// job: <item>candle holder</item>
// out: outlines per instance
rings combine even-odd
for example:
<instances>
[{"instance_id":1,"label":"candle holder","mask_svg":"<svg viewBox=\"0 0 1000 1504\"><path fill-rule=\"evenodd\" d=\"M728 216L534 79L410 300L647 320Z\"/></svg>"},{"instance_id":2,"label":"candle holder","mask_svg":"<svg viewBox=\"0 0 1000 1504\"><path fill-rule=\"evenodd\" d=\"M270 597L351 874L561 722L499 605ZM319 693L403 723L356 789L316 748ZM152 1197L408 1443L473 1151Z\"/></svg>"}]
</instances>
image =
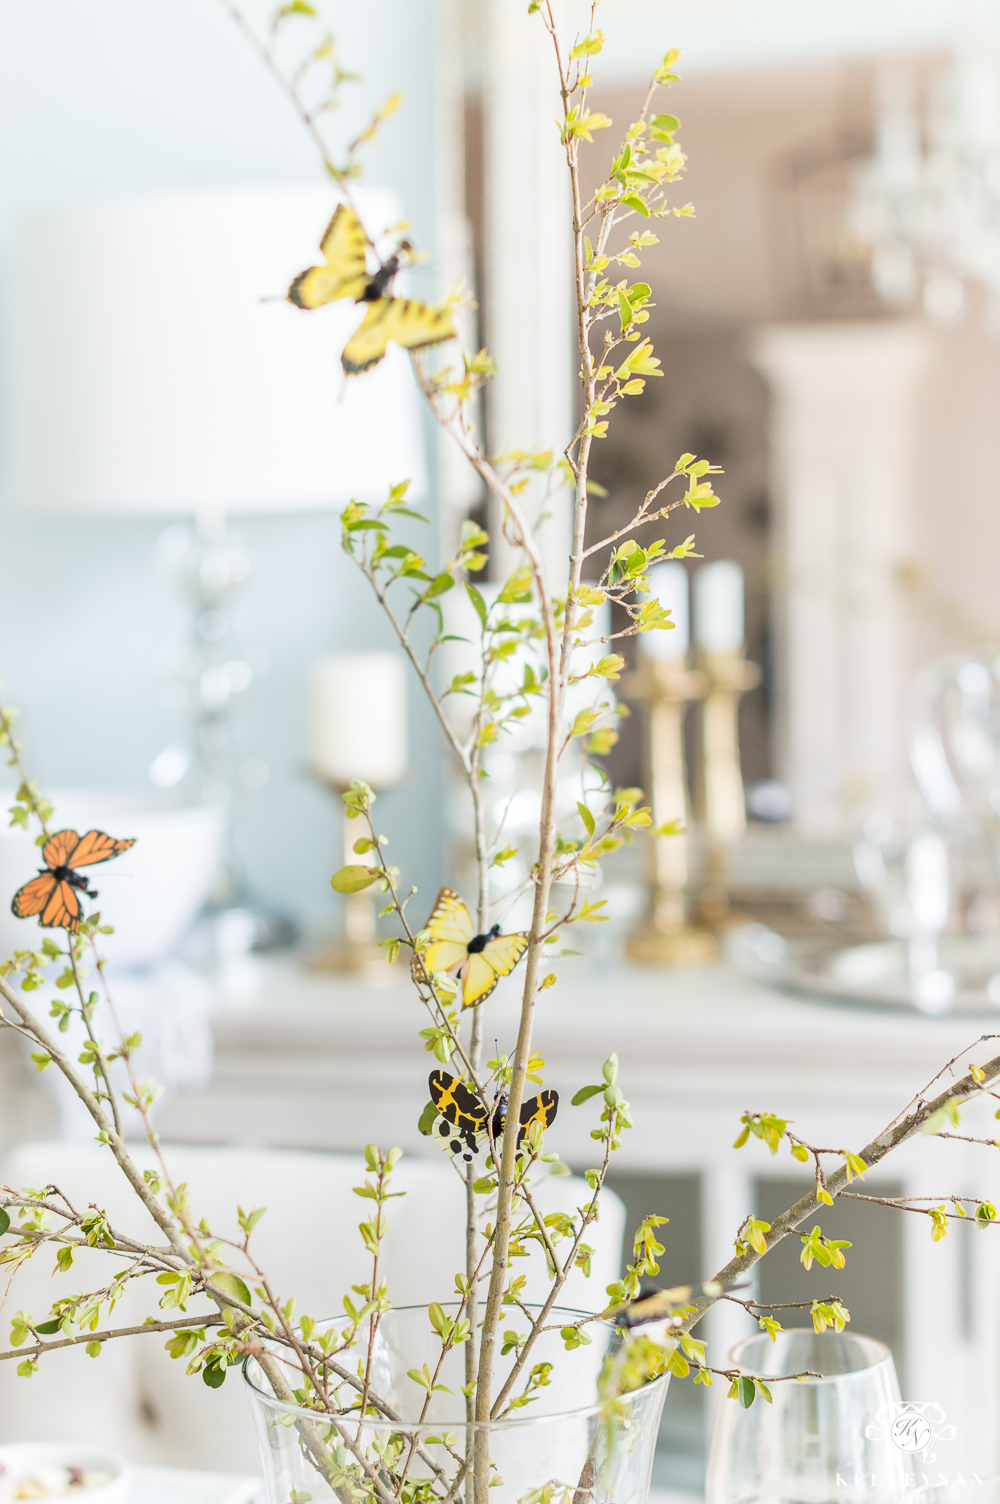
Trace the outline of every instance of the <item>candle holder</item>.
<instances>
[{"instance_id":1,"label":"candle holder","mask_svg":"<svg viewBox=\"0 0 1000 1504\"><path fill-rule=\"evenodd\" d=\"M742 648L733 652L700 652L699 663L708 688L702 701L702 740L698 803L706 837L705 864L699 901L700 918L714 931L739 921L730 911L728 874L733 849L747 830L738 733L738 709L740 696L760 684L760 667L744 658Z\"/></svg>"},{"instance_id":2,"label":"candle holder","mask_svg":"<svg viewBox=\"0 0 1000 1504\"><path fill-rule=\"evenodd\" d=\"M357 778L378 791L393 787L405 776L407 761L405 671L401 657L388 651L325 654L311 663L309 673L309 765L311 773L338 798L343 818L343 853L337 867L358 865L359 858L353 849L354 840L365 834L365 821L349 821L342 797ZM321 949L307 961L312 970L353 974L373 983L390 983L393 975L384 950L375 943L376 906L373 887L344 897L344 941Z\"/></svg>"},{"instance_id":3,"label":"candle holder","mask_svg":"<svg viewBox=\"0 0 1000 1504\"><path fill-rule=\"evenodd\" d=\"M646 715L648 780L655 827L677 820L685 827L684 833L651 841L651 900L647 917L627 941L627 954L630 960L657 965L699 964L715 959L719 949L711 932L688 923L685 891L689 873L687 824L688 806L683 733L686 705L705 696L709 684L703 672L689 670L684 661L646 659L638 671L628 676L622 688L628 697L641 701Z\"/></svg>"},{"instance_id":4,"label":"candle holder","mask_svg":"<svg viewBox=\"0 0 1000 1504\"><path fill-rule=\"evenodd\" d=\"M373 888L344 896L344 936L342 941L323 947L308 958L307 965L310 970L354 975L370 983L384 985L392 982L392 972L384 950L376 944L376 902ZM350 785L316 777L338 798L342 811L342 855L338 866L356 865L360 859L353 851L354 840L363 833L363 821L349 821L341 798Z\"/></svg>"}]
</instances>

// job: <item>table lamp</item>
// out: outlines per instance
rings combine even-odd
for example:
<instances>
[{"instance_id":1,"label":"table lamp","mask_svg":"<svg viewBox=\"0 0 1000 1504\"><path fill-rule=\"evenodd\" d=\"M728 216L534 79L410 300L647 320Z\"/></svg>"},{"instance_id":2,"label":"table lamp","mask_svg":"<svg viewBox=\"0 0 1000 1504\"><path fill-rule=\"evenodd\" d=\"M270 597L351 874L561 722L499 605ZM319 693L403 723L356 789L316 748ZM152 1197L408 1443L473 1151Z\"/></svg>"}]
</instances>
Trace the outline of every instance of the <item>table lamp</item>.
<instances>
[{"instance_id":1,"label":"table lamp","mask_svg":"<svg viewBox=\"0 0 1000 1504\"><path fill-rule=\"evenodd\" d=\"M173 575L193 605L192 645L183 675L191 713L190 754L167 753L153 765L161 787L184 780L200 795L228 804L233 783L232 702L252 680L252 667L231 648L225 601L250 564L226 527L227 516L332 510L351 499L379 503L391 485L409 477L416 499L427 489L418 394L406 355L393 346L377 369L359 378L344 378L338 354L362 312L349 300L306 314L283 301L292 276L317 259L320 238L338 200L332 186L279 185L151 193L35 215L21 226L13 272L12 491L17 505L58 516L187 518L193 526L169 530L163 541ZM374 240L400 216L393 194L371 187L357 192L356 206ZM263 783L267 770L254 759L253 782Z\"/></svg>"}]
</instances>

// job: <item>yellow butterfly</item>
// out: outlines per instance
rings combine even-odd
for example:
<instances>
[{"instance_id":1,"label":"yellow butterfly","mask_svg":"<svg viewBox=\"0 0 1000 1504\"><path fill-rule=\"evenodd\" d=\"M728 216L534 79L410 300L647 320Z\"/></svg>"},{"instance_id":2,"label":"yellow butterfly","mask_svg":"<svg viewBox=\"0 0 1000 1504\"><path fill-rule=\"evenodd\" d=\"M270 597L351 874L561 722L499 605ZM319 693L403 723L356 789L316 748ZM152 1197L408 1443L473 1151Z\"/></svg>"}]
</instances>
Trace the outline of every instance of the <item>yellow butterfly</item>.
<instances>
[{"instance_id":1,"label":"yellow butterfly","mask_svg":"<svg viewBox=\"0 0 1000 1504\"><path fill-rule=\"evenodd\" d=\"M513 970L528 946L528 935L522 932L502 935L498 924L485 934L476 935L470 912L457 892L448 886L440 890L426 927L430 934L430 942L423 954L423 963L428 972L457 970L462 983L462 1008L468 1008L482 1001L493 991L499 980Z\"/></svg>"},{"instance_id":2,"label":"yellow butterfly","mask_svg":"<svg viewBox=\"0 0 1000 1504\"><path fill-rule=\"evenodd\" d=\"M611 1309L607 1314L613 1318L620 1327L630 1328L649 1323L665 1322L668 1327L682 1325L684 1317L684 1309L694 1297L703 1294L714 1297L721 1296L725 1289L732 1289L732 1285L724 1286L715 1280L703 1284L679 1286L664 1290L644 1285L636 1298Z\"/></svg>"},{"instance_id":3,"label":"yellow butterfly","mask_svg":"<svg viewBox=\"0 0 1000 1504\"><path fill-rule=\"evenodd\" d=\"M347 205L339 205L325 232L320 247L326 265L307 268L292 281L286 299L301 309L312 310L330 302L349 297L368 305L363 321L347 343L341 358L345 374L358 374L373 367L383 358L390 338L407 349L421 348L456 337L447 309L386 295L402 263L401 253L411 251L409 243L402 240L398 251L370 275L367 269L368 238L356 213Z\"/></svg>"}]
</instances>

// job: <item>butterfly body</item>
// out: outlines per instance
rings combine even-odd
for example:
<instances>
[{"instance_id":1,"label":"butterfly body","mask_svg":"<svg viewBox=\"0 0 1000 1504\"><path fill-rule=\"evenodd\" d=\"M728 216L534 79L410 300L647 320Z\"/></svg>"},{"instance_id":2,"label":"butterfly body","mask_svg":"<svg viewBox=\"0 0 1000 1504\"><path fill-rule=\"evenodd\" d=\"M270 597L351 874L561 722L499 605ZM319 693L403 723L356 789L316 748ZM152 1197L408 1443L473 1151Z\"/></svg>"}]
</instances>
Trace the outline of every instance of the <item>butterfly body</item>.
<instances>
[{"instance_id":1,"label":"butterfly body","mask_svg":"<svg viewBox=\"0 0 1000 1504\"><path fill-rule=\"evenodd\" d=\"M94 899L99 895L89 887L89 877L76 869L111 860L135 844L134 839L117 840L100 831L91 830L81 838L75 830L63 830L47 838L42 850L45 867L40 869L38 875L18 890L11 904L12 912L18 917L38 917L40 927L64 928L72 932L78 928L82 912L78 892Z\"/></svg>"},{"instance_id":2,"label":"butterfly body","mask_svg":"<svg viewBox=\"0 0 1000 1504\"><path fill-rule=\"evenodd\" d=\"M411 251L408 241L401 242L399 250L370 274L367 262L368 238L355 211L342 203L335 212L320 242L326 265L308 268L293 280L286 297L290 303L307 311L347 297L366 306L365 317L346 345L341 358L345 374L358 374L373 367L384 357L389 339L408 349L422 348L456 336L446 308L437 308L409 299L391 296L391 285L402 265L402 253Z\"/></svg>"},{"instance_id":3,"label":"butterfly body","mask_svg":"<svg viewBox=\"0 0 1000 1504\"><path fill-rule=\"evenodd\" d=\"M509 1097L505 1089L497 1093L492 1108L488 1110L479 1097L468 1085L441 1069L430 1073L429 1086L432 1100L440 1115L431 1132L452 1157L471 1164L490 1139L495 1142L504 1135ZM532 1122L540 1121L544 1129L555 1119L558 1105L558 1093L546 1089L522 1104L519 1116L518 1143L520 1147Z\"/></svg>"},{"instance_id":4,"label":"butterfly body","mask_svg":"<svg viewBox=\"0 0 1000 1504\"><path fill-rule=\"evenodd\" d=\"M494 924L488 932L476 935L468 942L467 951L470 955L482 953L489 942L498 938L502 932L499 924Z\"/></svg>"},{"instance_id":5,"label":"butterfly body","mask_svg":"<svg viewBox=\"0 0 1000 1504\"><path fill-rule=\"evenodd\" d=\"M368 282L358 301L367 302L374 302L386 296L393 280L401 268L401 256L397 253L386 260ZM403 241L400 250L410 250L409 242Z\"/></svg>"},{"instance_id":6,"label":"butterfly body","mask_svg":"<svg viewBox=\"0 0 1000 1504\"><path fill-rule=\"evenodd\" d=\"M51 877L57 882L65 882L91 898L95 898L99 896L97 891L89 887L90 878L85 874L81 874L63 864L53 869L43 868L38 869L39 875L46 876L51 873Z\"/></svg>"},{"instance_id":7,"label":"butterfly body","mask_svg":"<svg viewBox=\"0 0 1000 1504\"><path fill-rule=\"evenodd\" d=\"M430 938L423 955L423 965L428 972L457 971L462 983L462 1008L474 1006L489 996L501 978L512 971L527 948L528 935L522 932L503 935L498 924L487 932L477 935L469 911L459 894L449 887L443 887L439 893L426 925Z\"/></svg>"}]
</instances>

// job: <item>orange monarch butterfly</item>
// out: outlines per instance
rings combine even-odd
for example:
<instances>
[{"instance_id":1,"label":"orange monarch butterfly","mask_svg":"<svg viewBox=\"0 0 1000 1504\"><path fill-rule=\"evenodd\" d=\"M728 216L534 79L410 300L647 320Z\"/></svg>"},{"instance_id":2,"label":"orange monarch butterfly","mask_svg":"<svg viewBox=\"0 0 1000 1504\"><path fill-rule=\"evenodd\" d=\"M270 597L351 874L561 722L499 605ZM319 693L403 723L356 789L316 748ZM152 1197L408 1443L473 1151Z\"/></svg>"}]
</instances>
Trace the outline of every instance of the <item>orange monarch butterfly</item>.
<instances>
[{"instance_id":1,"label":"orange monarch butterfly","mask_svg":"<svg viewBox=\"0 0 1000 1504\"><path fill-rule=\"evenodd\" d=\"M75 933L82 913L77 891L93 899L99 895L88 886L88 877L80 874L74 869L105 862L121 854L135 844L135 839L116 840L101 831L91 830L81 838L76 831L67 829L56 833L45 842L41 852L47 868L39 869L39 875L19 889L11 904L13 915L23 918L39 915L39 926L52 928L60 927Z\"/></svg>"},{"instance_id":2,"label":"orange monarch butterfly","mask_svg":"<svg viewBox=\"0 0 1000 1504\"><path fill-rule=\"evenodd\" d=\"M432 1134L452 1157L470 1163L481 1151L489 1136L488 1123L492 1129L493 1140L497 1140L504 1132L507 1104L507 1089L498 1093L490 1113L472 1089L443 1070L433 1070L428 1078L432 1100L440 1115L432 1130ZM558 1093L553 1090L545 1090L521 1104L517 1145L519 1149L531 1123L538 1120L545 1128L555 1119L558 1105Z\"/></svg>"},{"instance_id":3,"label":"orange monarch butterfly","mask_svg":"<svg viewBox=\"0 0 1000 1504\"><path fill-rule=\"evenodd\" d=\"M485 934L477 935L469 910L459 895L449 887L442 887L426 924L430 940L423 954L423 962L428 973L457 970L462 983L462 1008L471 1007L487 998L501 979L512 971L527 948L529 936L524 932L502 935L498 924Z\"/></svg>"}]
</instances>

